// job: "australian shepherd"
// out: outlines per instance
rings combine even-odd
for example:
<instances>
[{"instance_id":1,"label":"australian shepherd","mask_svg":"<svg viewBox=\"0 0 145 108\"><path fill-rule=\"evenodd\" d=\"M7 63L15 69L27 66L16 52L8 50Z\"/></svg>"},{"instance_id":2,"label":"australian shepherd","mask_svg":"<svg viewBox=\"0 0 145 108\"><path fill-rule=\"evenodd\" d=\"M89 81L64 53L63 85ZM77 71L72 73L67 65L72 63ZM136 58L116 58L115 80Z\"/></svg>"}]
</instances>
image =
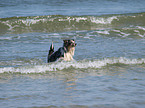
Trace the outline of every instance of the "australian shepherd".
<instances>
[{"instance_id":1,"label":"australian shepherd","mask_svg":"<svg viewBox=\"0 0 145 108\"><path fill-rule=\"evenodd\" d=\"M65 61L69 61L73 60L73 59L75 48L77 44L76 44L74 39L70 40L63 40L64 44L63 42L63 47L61 47L56 51L54 53L54 48L53 43L51 44L50 49L48 55L48 59L47 60L48 64L50 62L52 62L62 59Z\"/></svg>"}]
</instances>

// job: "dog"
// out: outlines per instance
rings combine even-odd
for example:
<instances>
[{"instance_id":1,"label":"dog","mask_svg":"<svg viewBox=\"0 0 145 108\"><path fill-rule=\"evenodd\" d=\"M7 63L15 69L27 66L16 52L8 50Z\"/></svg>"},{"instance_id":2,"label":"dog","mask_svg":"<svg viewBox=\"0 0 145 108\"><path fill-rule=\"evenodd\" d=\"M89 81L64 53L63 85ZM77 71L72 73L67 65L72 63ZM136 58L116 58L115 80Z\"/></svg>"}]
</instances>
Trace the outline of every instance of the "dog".
<instances>
[{"instance_id":1,"label":"dog","mask_svg":"<svg viewBox=\"0 0 145 108\"><path fill-rule=\"evenodd\" d=\"M75 52L75 48L77 44L76 44L74 39L70 39L72 40L63 40L64 44L63 42L63 47L61 47L56 51L54 51L54 48L53 43L51 44L50 49L48 55L47 62L49 63L50 62L54 62L58 60L70 61L73 60L74 52Z\"/></svg>"}]
</instances>

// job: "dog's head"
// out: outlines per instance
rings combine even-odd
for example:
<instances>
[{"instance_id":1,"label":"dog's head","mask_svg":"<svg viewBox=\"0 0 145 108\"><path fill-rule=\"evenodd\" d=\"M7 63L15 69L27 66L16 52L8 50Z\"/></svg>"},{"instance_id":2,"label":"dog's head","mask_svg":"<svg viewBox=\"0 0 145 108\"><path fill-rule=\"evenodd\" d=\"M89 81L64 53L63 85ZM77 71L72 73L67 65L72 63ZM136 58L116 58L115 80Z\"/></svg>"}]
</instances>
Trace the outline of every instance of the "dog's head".
<instances>
[{"instance_id":1,"label":"dog's head","mask_svg":"<svg viewBox=\"0 0 145 108\"><path fill-rule=\"evenodd\" d=\"M72 40L63 40L64 42L64 47L68 48L66 49L69 50L72 48L76 47L77 44L76 44L74 39L70 39Z\"/></svg>"}]
</instances>

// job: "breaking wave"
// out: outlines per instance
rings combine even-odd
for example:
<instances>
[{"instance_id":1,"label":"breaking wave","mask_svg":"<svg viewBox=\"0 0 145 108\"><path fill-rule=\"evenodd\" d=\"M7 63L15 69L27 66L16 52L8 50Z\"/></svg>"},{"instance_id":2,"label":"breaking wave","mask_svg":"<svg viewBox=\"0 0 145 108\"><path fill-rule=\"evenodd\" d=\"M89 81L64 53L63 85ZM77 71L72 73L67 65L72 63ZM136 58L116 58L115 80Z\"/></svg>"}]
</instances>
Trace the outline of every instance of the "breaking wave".
<instances>
[{"instance_id":1,"label":"breaking wave","mask_svg":"<svg viewBox=\"0 0 145 108\"><path fill-rule=\"evenodd\" d=\"M140 59L129 59L122 57L119 58L107 58L100 60L92 60L94 61L89 60L75 61L69 62L61 61L63 62L58 62L47 64L38 65L34 65L22 67L4 67L0 68L0 73L6 73L4 72L13 73L25 73L23 74L32 73L43 73L48 72L61 70L70 68L77 69L87 69L89 68L98 69L108 65L125 64L123 65L143 64L145 63L145 59L144 58Z\"/></svg>"},{"instance_id":2,"label":"breaking wave","mask_svg":"<svg viewBox=\"0 0 145 108\"><path fill-rule=\"evenodd\" d=\"M0 31L1 33L5 33L9 32L10 33L19 33L38 32L54 32L78 30L90 30L105 29L109 29L113 30L110 32L116 32L118 31L116 30L124 31L122 30L127 30L127 32L132 32L133 35L133 33L144 32L145 30L145 13L137 13L135 14L131 14L113 15L93 16L68 16L58 15L40 16L21 17L2 18L0 18ZM139 33L143 36L145 35L143 34ZM112 31L115 29L116 31Z\"/></svg>"}]
</instances>

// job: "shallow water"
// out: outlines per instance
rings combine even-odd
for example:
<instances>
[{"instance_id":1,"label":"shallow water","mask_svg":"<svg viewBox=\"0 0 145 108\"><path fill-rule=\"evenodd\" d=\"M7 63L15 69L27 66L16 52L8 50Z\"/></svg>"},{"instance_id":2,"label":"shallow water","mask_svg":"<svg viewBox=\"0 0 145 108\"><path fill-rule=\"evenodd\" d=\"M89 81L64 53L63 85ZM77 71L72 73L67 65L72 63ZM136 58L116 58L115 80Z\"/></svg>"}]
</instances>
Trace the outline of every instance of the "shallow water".
<instances>
[{"instance_id":1,"label":"shallow water","mask_svg":"<svg viewBox=\"0 0 145 108\"><path fill-rule=\"evenodd\" d=\"M115 108L141 108L145 107L145 95L144 97L145 89L145 37L145 13L144 1L138 0L128 0L124 1L120 0L114 1L115 0L94 1L90 0L84 1L56 1L56 0L48 2L47 0L30 0L20 1L16 0L10 1L4 0L0 5L0 82L0 105L2 108L15 107L45 107L52 108L56 107L69 108ZM65 61L60 61L52 63L46 63L48 51L52 41L56 50L63 45L63 39L75 39L77 45L75 50L74 61L67 62Z\"/></svg>"},{"instance_id":2,"label":"shallow water","mask_svg":"<svg viewBox=\"0 0 145 108\"><path fill-rule=\"evenodd\" d=\"M144 80L144 65L136 65L138 66L132 65L131 66L125 65L115 65L111 66L107 66L103 68L99 69L90 69L92 68L84 69L79 69L71 68L63 69L62 71L48 72L41 74L9 74L7 73L1 74L0 83L1 81L1 103L2 107L40 107L53 107L51 106L60 107L85 107L83 108L90 107L105 107L109 108L116 107L122 108L123 107L135 107L139 108L144 106L144 85L145 87Z\"/></svg>"}]
</instances>

